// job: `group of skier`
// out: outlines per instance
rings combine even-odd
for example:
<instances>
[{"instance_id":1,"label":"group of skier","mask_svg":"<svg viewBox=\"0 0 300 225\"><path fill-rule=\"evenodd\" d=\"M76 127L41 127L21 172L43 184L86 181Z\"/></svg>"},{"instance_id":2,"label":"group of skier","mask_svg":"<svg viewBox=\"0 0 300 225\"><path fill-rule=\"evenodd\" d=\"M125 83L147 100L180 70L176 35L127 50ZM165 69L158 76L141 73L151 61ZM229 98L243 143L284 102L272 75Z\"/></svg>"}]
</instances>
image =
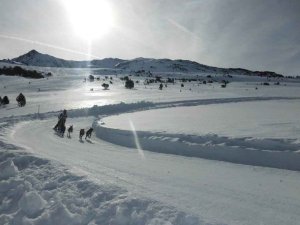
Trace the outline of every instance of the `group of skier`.
<instances>
[{"instance_id":1,"label":"group of skier","mask_svg":"<svg viewBox=\"0 0 300 225\"><path fill-rule=\"evenodd\" d=\"M58 117L58 121L56 125L55 125L53 129L59 134L63 137L66 130L66 125L65 125L67 117L67 111L64 109L62 113L60 113ZM92 132L93 132L93 128L89 128L86 132L86 133L84 129L80 129L79 136L79 138L81 141L84 135L85 133L86 135L84 139L91 138ZM71 134L73 131L73 125L70 125L67 131L67 137L71 138Z\"/></svg>"},{"instance_id":2,"label":"group of skier","mask_svg":"<svg viewBox=\"0 0 300 225\"><path fill-rule=\"evenodd\" d=\"M25 96L21 93L17 96L16 100L18 104L19 107L21 107L25 106L26 102L26 100ZM10 102L8 97L6 96L5 95L2 99L0 95L0 105L8 105Z\"/></svg>"}]
</instances>

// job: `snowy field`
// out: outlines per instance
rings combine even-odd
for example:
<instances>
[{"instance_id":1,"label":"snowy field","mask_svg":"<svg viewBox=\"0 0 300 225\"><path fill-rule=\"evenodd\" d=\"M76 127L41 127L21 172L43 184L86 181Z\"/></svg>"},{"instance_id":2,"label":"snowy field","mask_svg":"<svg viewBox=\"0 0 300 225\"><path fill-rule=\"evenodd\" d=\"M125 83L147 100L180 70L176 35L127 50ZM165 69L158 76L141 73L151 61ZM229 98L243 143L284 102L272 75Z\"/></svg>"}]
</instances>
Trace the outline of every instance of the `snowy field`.
<instances>
[{"instance_id":1,"label":"snowy field","mask_svg":"<svg viewBox=\"0 0 300 225\"><path fill-rule=\"evenodd\" d=\"M122 114L115 116L107 117L102 121L110 128L131 130L130 122L133 123L136 130L145 131L175 133L200 135L215 134L222 136L233 137L275 138L296 139L300 142L300 118L297 116L300 115L300 100L272 100L268 101L257 101L234 103L206 105L185 107L169 108Z\"/></svg>"},{"instance_id":2,"label":"snowy field","mask_svg":"<svg viewBox=\"0 0 300 225\"><path fill-rule=\"evenodd\" d=\"M270 86L261 85L267 78L233 76L227 88L221 88L219 82L204 85L199 82L186 82L183 88L180 81L158 91L158 84L143 85L144 77L131 77L136 82L134 90L127 90L119 78L127 74L113 73L109 90L103 90L102 85L106 71L93 71L101 74L101 81L83 81L92 72L85 69L46 69L53 72L54 76L47 79L36 80L13 77L0 76L0 96L7 95L12 102L7 106L0 108L0 224L156 224L232 224L236 225L269 224L300 224L300 172L299 140L300 84L292 80L280 80L280 85L274 85L278 80L269 80ZM58 112L64 108L68 110L67 126L73 124L74 132L71 138L57 136L51 128L56 124ZM92 126L95 130L92 139L80 141L77 136L80 128L87 129ZM22 108L18 108L14 98L21 92L27 97L27 105ZM177 74L178 78L194 74ZM223 80L221 74L216 80Z\"/></svg>"}]
</instances>

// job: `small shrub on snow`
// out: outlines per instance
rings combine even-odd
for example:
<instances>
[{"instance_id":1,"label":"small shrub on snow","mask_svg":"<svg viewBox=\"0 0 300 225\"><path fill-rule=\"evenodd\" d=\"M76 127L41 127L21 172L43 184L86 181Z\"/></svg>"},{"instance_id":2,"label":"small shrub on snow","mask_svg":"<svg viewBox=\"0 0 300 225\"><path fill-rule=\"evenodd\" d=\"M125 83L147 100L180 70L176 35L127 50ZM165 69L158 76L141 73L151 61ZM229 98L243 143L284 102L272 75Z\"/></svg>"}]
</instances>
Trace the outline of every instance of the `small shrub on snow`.
<instances>
[{"instance_id":1,"label":"small shrub on snow","mask_svg":"<svg viewBox=\"0 0 300 225\"><path fill-rule=\"evenodd\" d=\"M95 79L93 75L89 75L89 79L90 81L94 81L94 79Z\"/></svg>"},{"instance_id":2,"label":"small shrub on snow","mask_svg":"<svg viewBox=\"0 0 300 225\"><path fill-rule=\"evenodd\" d=\"M4 105L9 104L9 100L7 96L4 96L2 100L1 99L1 104Z\"/></svg>"},{"instance_id":3,"label":"small shrub on snow","mask_svg":"<svg viewBox=\"0 0 300 225\"><path fill-rule=\"evenodd\" d=\"M159 86L159 90L162 90L163 89L163 85L162 82Z\"/></svg>"},{"instance_id":4,"label":"small shrub on snow","mask_svg":"<svg viewBox=\"0 0 300 225\"><path fill-rule=\"evenodd\" d=\"M104 89L105 90L107 90L109 88L109 84L105 83L103 83L102 86Z\"/></svg>"},{"instance_id":5,"label":"small shrub on snow","mask_svg":"<svg viewBox=\"0 0 300 225\"><path fill-rule=\"evenodd\" d=\"M134 82L133 81L129 79L129 81L128 79L125 83L125 88L130 89L134 88Z\"/></svg>"}]
</instances>

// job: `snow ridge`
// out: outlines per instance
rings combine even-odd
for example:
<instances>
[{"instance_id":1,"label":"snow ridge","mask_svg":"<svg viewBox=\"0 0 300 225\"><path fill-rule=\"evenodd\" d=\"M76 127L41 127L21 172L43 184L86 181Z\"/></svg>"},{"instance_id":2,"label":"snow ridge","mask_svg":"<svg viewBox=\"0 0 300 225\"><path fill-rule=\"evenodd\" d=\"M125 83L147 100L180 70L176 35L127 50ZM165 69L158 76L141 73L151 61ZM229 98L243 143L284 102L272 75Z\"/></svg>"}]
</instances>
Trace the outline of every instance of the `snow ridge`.
<instances>
[{"instance_id":1,"label":"snow ridge","mask_svg":"<svg viewBox=\"0 0 300 225\"><path fill-rule=\"evenodd\" d=\"M237 98L218 98L206 99L186 100L180 101L160 102L154 103L152 102L142 101L135 103L125 103L123 102L116 104L105 105L101 106L95 105L89 108L84 108L74 109L68 110L68 117L80 117L93 116L102 118L105 116L119 114L121 113L138 111L152 109L166 108L170 107L193 106L215 104L235 103L242 102L260 101L275 100L293 100L300 99L299 97L239 97ZM36 119L45 119L57 116L61 111L53 111L51 112L39 113L16 116L4 117L0 118L0 123L4 122L5 123L17 123L21 121L24 121Z\"/></svg>"},{"instance_id":2,"label":"snow ridge","mask_svg":"<svg viewBox=\"0 0 300 225\"><path fill-rule=\"evenodd\" d=\"M265 139L243 138L236 138L220 137L217 135L210 135L202 136L178 134L155 133L140 131L122 130L110 128L102 126L101 122L95 122L93 126L95 128L97 137L106 141L123 146L133 148L141 148L141 150L145 150L162 153L180 155L182 156L195 157L229 162L248 165L261 166L300 171L300 155L298 151L300 150L300 144L295 144L293 139L289 140L281 139ZM137 135L139 142L138 146L136 141L135 134Z\"/></svg>"},{"instance_id":3,"label":"snow ridge","mask_svg":"<svg viewBox=\"0 0 300 225\"><path fill-rule=\"evenodd\" d=\"M70 225L89 224L91 225L100 224L186 224L190 225L197 224L205 224L196 217L188 215L173 208L162 205L158 202L147 199L141 199L133 197L127 191L115 186L103 185L96 185L82 176L76 176L71 173L62 165L21 152L7 150L2 146L0 149L0 167L1 171L0 182L0 197L1 201L0 212L0 224L37 225Z\"/></svg>"}]
</instances>

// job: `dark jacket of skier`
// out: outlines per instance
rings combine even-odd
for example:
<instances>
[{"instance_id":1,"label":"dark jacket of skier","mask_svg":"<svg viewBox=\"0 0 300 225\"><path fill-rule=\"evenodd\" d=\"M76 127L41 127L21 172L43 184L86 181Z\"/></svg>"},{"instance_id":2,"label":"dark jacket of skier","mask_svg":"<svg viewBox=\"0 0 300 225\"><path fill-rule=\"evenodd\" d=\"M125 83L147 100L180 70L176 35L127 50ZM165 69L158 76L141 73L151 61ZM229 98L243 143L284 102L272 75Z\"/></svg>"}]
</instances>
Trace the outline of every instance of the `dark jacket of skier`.
<instances>
[{"instance_id":1,"label":"dark jacket of skier","mask_svg":"<svg viewBox=\"0 0 300 225\"><path fill-rule=\"evenodd\" d=\"M62 131L65 126L65 124L67 117L67 111L65 110L63 110L63 112L59 114L58 119L58 123L55 125L54 130L58 131Z\"/></svg>"},{"instance_id":2,"label":"dark jacket of skier","mask_svg":"<svg viewBox=\"0 0 300 225\"><path fill-rule=\"evenodd\" d=\"M25 106L26 102L26 100L25 96L21 93L17 96L16 100L18 104L18 106L22 107Z\"/></svg>"}]
</instances>

